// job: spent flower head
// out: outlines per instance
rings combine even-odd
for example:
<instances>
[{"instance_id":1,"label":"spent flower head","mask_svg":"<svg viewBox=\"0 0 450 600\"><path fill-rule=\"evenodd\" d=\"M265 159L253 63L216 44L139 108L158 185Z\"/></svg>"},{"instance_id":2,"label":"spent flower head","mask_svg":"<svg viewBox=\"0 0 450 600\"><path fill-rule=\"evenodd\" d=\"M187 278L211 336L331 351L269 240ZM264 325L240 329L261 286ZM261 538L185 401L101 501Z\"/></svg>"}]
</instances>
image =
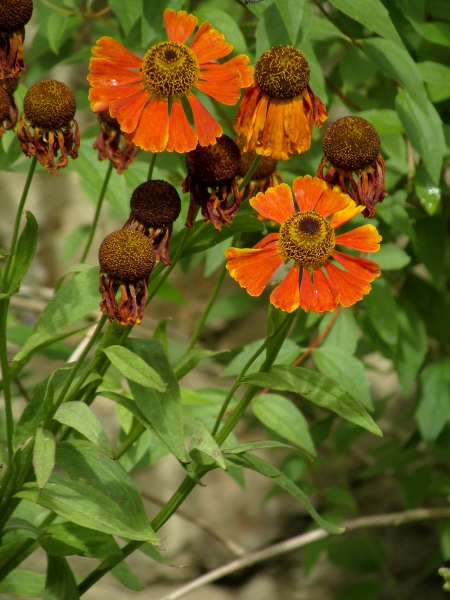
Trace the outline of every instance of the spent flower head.
<instances>
[{"instance_id":1,"label":"spent flower head","mask_svg":"<svg viewBox=\"0 0 450 600\"><path fill-rule=\"evenodd\" d=\"M0 5L0 79L15 78L20 76L20 72L25 69L24 64L23 44L25 36L25 26L31 18L33 10L33 4L32 0L1 0Z\"/></svg>"},{"instance_id":2,"label":"spent flower head","mask_svg":"<svg viewBox=\"0 0 450 600\"><path fill-rule=\"evenodd\" d=\"M96 139L93 144L93 148L98 150L98 159L103 160L108 159L119 175L135 160L140 149L132 143L128 143L125 139L117 119L111 117L107 109L98 114L98 118L100 130Z\"/></svg>"},{"instance_id":3,"label":"spent flower head","mask_svg":"<svg viewBox=\"0 0 450 600\"><path fill-rule=\"evenodd\" d=\"M17 134L23 153L28 156L36 156L41 164L48 169L50 173L56 173L57 169L68 165L68 157L77 158L80 141L78 124L74 117L76 110L76 104L74 94L66 84L55 80L44 80L33 85L28 91L25 96ZM55 163L58 156L59 151L61 155Z\"/></svg>"}]
</instances>

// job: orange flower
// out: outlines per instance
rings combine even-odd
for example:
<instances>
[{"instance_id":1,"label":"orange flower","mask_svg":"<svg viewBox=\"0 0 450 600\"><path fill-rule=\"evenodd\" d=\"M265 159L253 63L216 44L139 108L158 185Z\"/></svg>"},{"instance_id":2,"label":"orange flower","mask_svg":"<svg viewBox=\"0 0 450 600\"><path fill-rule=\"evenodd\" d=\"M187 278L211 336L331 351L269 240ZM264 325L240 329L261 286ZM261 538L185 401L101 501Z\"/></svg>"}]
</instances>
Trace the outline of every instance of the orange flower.
<instances>
[{"instance_id":1,"label":"orange flower","mask_svg":"<svg viewBox=\"0 0 450 600\"><path fill-rule=\"evenodd\" d=\"M315 96L309 85L310 67L303 53L291 46L278 46L265 52L257 62L255 70L255 82L244 94L234 125L235 132L246 137L244 151L253 150L264 156L270 156L276 160L287 160L294 154L299 154L309 150L313 125L321 126L328 116L321 100Z\"/></svg>"},{"instance_id":2,"label":"orange flower","mask_svg":"<svg viewBox=\"0 0 450 600\"><path fill-rule=\"evenodd\" d=\"M260 295L277 269L285 262L293 259L294 263L283 280L271 293L270 300L274 306L290 313L299 307L319 313L333 310L340 304L347 307L352 305L371 290L370 282L380 274L380 267L375 262L343 253L335 248L341 245L362 252L378 252L381 238L373 225L365 225L338 235L334 231L363 211L365 207L359 206L346 194L341 193L338 187L331 188L325 181L307 176L294 179L293 189L299 212L296 212L290 187L283 183L258 195L249 202L263 217L277 222L281 225L279 233L270 233L251 249L230 248L226 251L227 267L232 277L253 296Z\"/></svg>"},{"instance_id":3,"label":"orange flower","mask_svg":"<svg viewBox=\"0 0 450 600\"><path fill-rule=\"evenodd\" d=\"M89 80L92 86L89 97L93 111L98 113L108 108L112 118L116 118L126 135L126 139L145 150L186 152L194 149L198 142L202 145L213 144L222 134L222 128L191 91L196 88L224 104L233 105L239 100L240 88L250 86L252 79L252 68L246 55L239 55L223 63L216 62L230 54L232 46L225 42L224 36L212 28L208 21L201 25L189 46L185 43L194 31L198 21L196 17L183 11L167 10L163 13L169 41L156 44L148 50L143 59L136 56L110 37L101 37L92 51ZM182 102L183 96L188 101L193 116L195 131L188 121Z\"/></svg>"}]
</instances>

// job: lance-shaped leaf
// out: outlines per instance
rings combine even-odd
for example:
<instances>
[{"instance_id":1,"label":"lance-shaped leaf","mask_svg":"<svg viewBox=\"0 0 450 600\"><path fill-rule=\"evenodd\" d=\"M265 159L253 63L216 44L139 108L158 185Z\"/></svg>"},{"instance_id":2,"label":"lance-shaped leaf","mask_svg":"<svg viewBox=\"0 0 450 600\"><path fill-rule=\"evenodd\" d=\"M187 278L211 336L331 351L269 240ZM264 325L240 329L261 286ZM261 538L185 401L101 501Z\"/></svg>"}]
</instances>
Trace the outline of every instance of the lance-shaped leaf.
<instances>
[{"instance_id":1,"label":"lance-shaped leaf","mask_svg":"<svg viewBox=\"0 0 450 600\"><path fill-rule=\"evenodd\" d=\"M195 430L191 438L189 454L195 462L205 466L217 463L222 469L226 470L226 464L222 453L217 443L204 423L199 419L197 419Z\"/></svg>"},{"instance_id":2,"label":"lance-shaped leaf","mask_svg":"<svg viewBox=\"0 0 450 600\"><path fill-rule=\"evenodd\" d=\"M31 212L26 211L26 224L18 240L17 245L11 263L8 280L5 284L9 287L5 291L6 295L14 294L19 290L20 284L27 272L34 256L37 244L38 234L38 225L36 220Z\"/></svg>"},{"instance_id":3,"label":"lance-shaped leaf","mask_svg":"<svg viewBox=\"0 0 450 600\"><path fill-rule=\"evenodd\" d=\"M52 472L55 465L55 440L51 431L43 429L40 427L36 430L33 454L33 465L37 483L39 488L43 488L46 484Z\"/></svg>"},{"instance_id":4,"label":"lance-shaped leaf","mask_svg":"<svg viewBox=\"0 0 450 600\"><path fill-rule=\"evenodd\" d=\"M43 600L79 600L79 595L74 575L65 557L57 556L47 555L47 574L43 596Z\"/></svg>"},{"instance_id":5,"label":"lance-shaped leaf","mask_svg":"<svg viewBox=\"0 0 450 600\"><path fill-rule=\"evenodd\" d=\"M155 389L161 392L166 392L167 386L158 373L136 354L123 346L114 345L107 347L104 351L110 361L127 379L146 387Z\"/></svg>"}]
</instances>

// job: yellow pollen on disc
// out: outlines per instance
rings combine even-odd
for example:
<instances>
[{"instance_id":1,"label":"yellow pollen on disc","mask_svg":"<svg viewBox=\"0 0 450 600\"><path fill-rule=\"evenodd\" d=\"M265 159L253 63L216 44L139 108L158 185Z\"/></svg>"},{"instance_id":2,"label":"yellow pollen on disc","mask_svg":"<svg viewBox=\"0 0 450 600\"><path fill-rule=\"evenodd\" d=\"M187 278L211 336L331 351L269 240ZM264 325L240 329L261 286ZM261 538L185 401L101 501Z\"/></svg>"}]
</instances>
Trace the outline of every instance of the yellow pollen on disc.
<instances>
[{"instance_id":1,"label":"yellow pollen on disc","mask_svg":"<svg viewBox=\"0 0 450 600\"><path fill-rule=\"evenodd\" d=\"M296 213L290 217L281 225L279 235L279 246L281 254L285 260L294 260L298 265L305 266L318 266L323 264L331 255L335 246L335 233L329 222L322 215L309 211Z\"/></svg>"},{"instance_id":2,"label":"yellow pollen on disc","mask_svg":"<svg viewBox=\"0 0 450 600\"><path fill-rule=\"evenodd\" d=\"M199 67L199 63L195 53L184 44L177 42L164 42L154 46L148 51L144 57L141 70L146 88L150 93L154 93L161 97L166 98L173 96L179 97L185 94L197 83L200 71Z\"/></svg>"}]
</instances>

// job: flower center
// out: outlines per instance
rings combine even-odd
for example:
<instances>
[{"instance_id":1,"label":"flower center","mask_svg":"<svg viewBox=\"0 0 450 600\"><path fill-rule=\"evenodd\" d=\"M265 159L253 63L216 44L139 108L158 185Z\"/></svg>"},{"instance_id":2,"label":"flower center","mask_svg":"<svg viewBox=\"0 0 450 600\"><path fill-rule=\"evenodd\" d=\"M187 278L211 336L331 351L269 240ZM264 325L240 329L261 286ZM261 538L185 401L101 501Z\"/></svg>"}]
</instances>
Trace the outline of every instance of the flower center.
<instances>
[{"instance_id":1,"label":"flower center","mask_svg":"<svg viewBox=\"0 0 450 600\"><path fill-rule=\"evenodd\" d=\"M356 169L361 169L369 165L377 158L380 147L380 139L378 134L374 127L367 121L361 117L353 116L339 118L329 127L324 137L323 144L323 148L325 156L333 166L348 171L352 171Z\"/></svg>"},{"instance_id":2,"label":"flower center","mask_svg":"<svg viewBox=\"0 0 450 600\"><path fill-rule=\"evenodd\" d=\"M162 97L177 96L181 96L189 91L191 87L197 83L199 75L199 64L196 55L184 44L177 42L164 42L154 46L148 51L144 57L142 67L142 72L145 84L150 92L154 93Z\"/></svg>"},{"instance_id":3,"label":"flower center","mask_svg":"<svg viewBox=\"0 0 450 600\"><path fill-rule=\"evenodd\" d=\"M163 180L150 180L141 184L133 191L130 202L130 207L135 219L142 223L146 226L151 228L166 227L173 223L179 216L181 209L181 202L180 197L176 189L170 184Z\"/></svg>"},{"instance_id":4,"label":"flower center","mask_svg":"<svg viewBox=\"0 0 450 600\"><path fill-rule=\"evenodd\" d=\"M26 118L35 126L46 129L51 129L55 130L63 126L67 126L74 117L76 110L76 104L74 95L68 86L61 82L53 80L44 80L32 86L25 95L23 107Z\"/></svg>"},{"instance_id":5,"label":"flower center","mask_svg":"<svg viewBox=\"0 0 450 600\"><path fill-rule=\"evenodd\" d=\"M101 271L117 281L126 282L136 282L148 276L151 272L155 264L155 256L152 244L148 237L135 230L118 230L109 234L102 242L99 249L99 262Z\"/></svg>"},{"instance_id":6,"label":"flower center","mask_svg":"<svg viewBox=\"0 0 450 600\"><path fill-rule=\"evenodd\" d=\"M241 166L241 157L239 149L235 142L231 138L226 135L222 135L214 145L202 146L198 145L193 151L187 153L185 159L188 172L193 178L207 186L213 187L225 185L233 180L237 175Z\"/></svg>"},{"instance_id":7,"label":"flower center","mask_svg":"<svg viewBox=\"0 0 450 600\"><path fill-rule=\"evenodd\" d=\"M314 212L298 212L290 217L281 225L279 235L279 242L280 252L285 260L293 260L298 264L304 266L318 266L324 263L333 252L335 244L335 233L329 222L322 216Z\"/></svg>"},{"instance_id":8,"label":"flower center","mask_svg":"<svg viewBox=\"0 0 450 600\"><path fill-rule=\"evenodd\" d=\"M308 86L310 77L310 68L308 63L304 54L292 46L278 46L264 52L257 62L255 70L255 79L261 89L271 97L279 99L289 99L298 96Z\"/></svg>"}]
</instances>

